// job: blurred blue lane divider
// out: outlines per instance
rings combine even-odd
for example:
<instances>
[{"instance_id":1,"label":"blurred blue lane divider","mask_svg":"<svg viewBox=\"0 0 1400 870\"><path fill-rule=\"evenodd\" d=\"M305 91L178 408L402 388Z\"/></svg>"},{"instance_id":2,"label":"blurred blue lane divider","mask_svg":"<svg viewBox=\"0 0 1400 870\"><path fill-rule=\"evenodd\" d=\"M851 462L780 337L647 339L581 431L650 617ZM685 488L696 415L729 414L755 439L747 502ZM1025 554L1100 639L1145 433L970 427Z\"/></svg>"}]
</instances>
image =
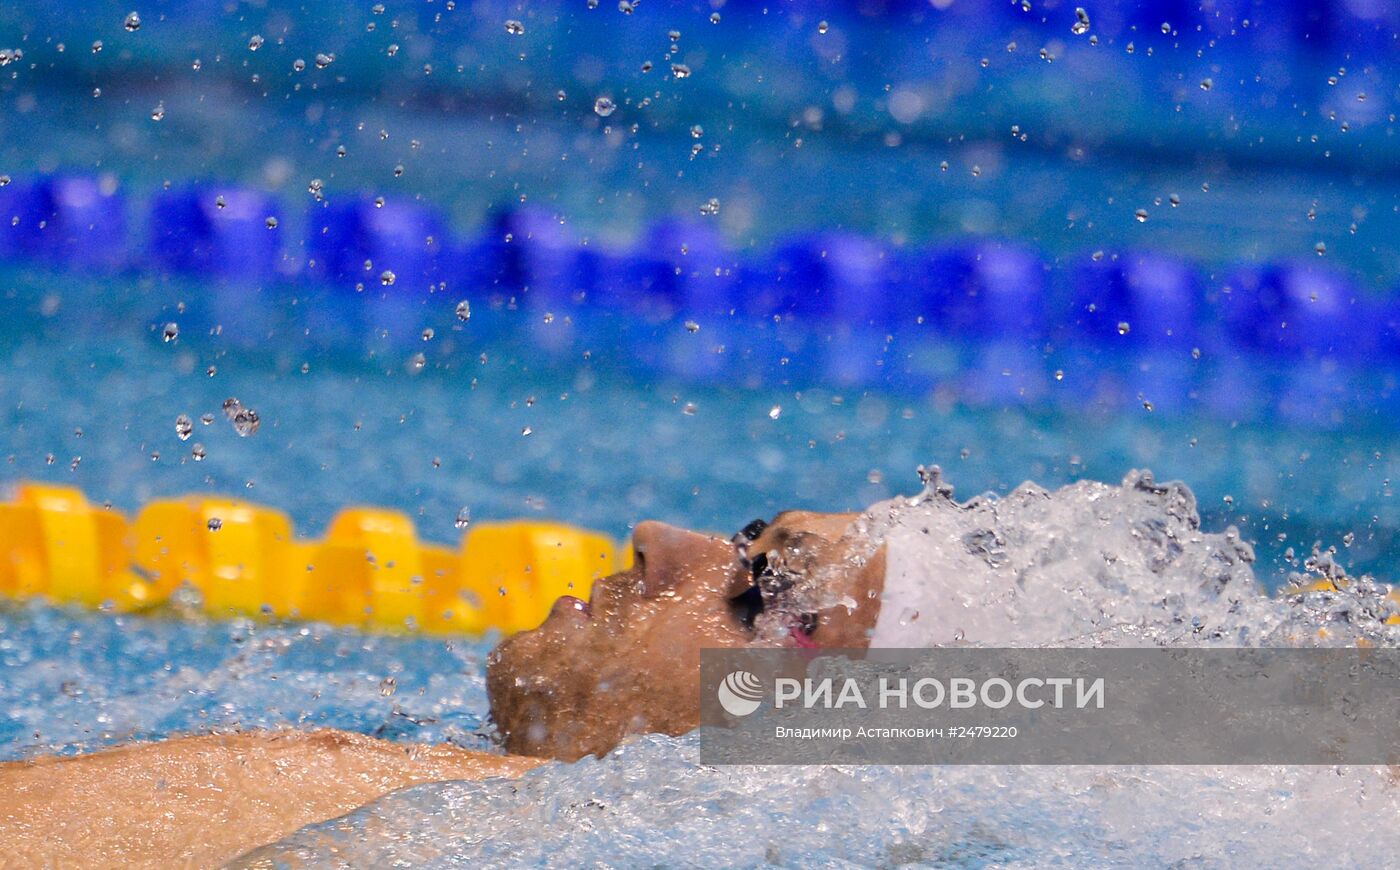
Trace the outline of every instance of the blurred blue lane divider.
<instances>
[{"instance_id":1,"label":"blurred blue lane divider","mask_svg":"<svg viewBox=\"0 0 1400 870\"><path fill-rule=\"evenodd\" d=\"M276 231L282 219L277 203L268 195L247 188L191 187L161 191L155 196L150 208L150 259L152 264L174 273L231 279L252 283L266 281L276 274L282 259L280 236Z\"/></svg>"},{"instance_id":2,"label":"blurred blue lane divider","mask_svg":"<svg viewBox=\"0 0 1400 870\"><path fill-rule=\"evenodd\" d=\"M129 201L114 183L62 176L14 180L0 187L0 258L69 266L100 274L139 273L202 283L189 315L195 325L255 345L276 334L304 336L314 347L422 347L437 323L461 330L468 309L478 312L470 330L477 339L508 332L548 363L596 349L640 371L697 380L848 387L880 385L918 391L946 388L981 402L1036 403L1065 371L1092 372L1099 400L1175 408L1198 401L1223 413L1247 415L1261 392L1305 410L1313 393L1337 396L1337 385L1400 357L1400 300L1366 294L1349 276L1315 262L1250 264L1210 271L1168 255L1138 251L1054 262L1013 243L981 238L915 248L832 230L783 240L766 250L737 252L706 221L673 221L654 226L634 247L607 246L578 236L560 216L535 208L501 210L478 236L458 236L429 205L352 196L321 199L291 225L276 199L260 191L213 185L164 188L142 203ZM1295 371L1244 391L1199 387L1247 377L1218 370L1243 356L1286 362ZM1364 412L1376 409L1396 387L1383 378L1375 389L1351 390Z\"/></svg>"},{"instance_id":3,"label":"blurred blue lane divider","mask_svg":"<svg viewBox=\"0 0 1400 870\"><path fill-rule=\"evenodd\" d=\"M113 183L105 185L97 180L84 177L45 177L27 181L11 182L0 188L0 254L7 256L27 256L85 267L109 268L118 266L128 254L126 244L125 206Z\"/></svg>"},{"instance_id":4,"label":"blurred blue lane divider","mask_svg":"<svg viewBox=\"0 0 1400 870\"><path fill-rule=\"evenodd\" d=\"M1105 345L1176 349L1194 347L1197 340L1197 307L1201 292L1198 277L1190 264L1169 256L1135 252L1115 259L1094 258L1079 268L1073 278L1074 309L1069 313L1067 325L1077 333Z\"/></svg>"},{"instance_id":5,"label":"blurred blue lane divider","mask_svg":"<svg viewBox=\"0 0 1400 870\"><path fill-rule=\"evenodd\" d=\"M312 207L308 219L305 249L307 269L310 274L332 285L363 289L368 285L391 286L402 280L406 285L421 287L444 278L440 271L445 259L443 252L448 241L445 224L434 211L420 204L358 198L346 200L322 201Z\"/></svg>"},{"instance_id":6,"label":"blurred blue lane divider","mask_svg":"<svg viewBox=\"0 0 1400 870\"><path fill-rule=\"evenodd\" d=\"M1354 359L1375 351L1381 342L1378 306L1359 306L1357 288L1341 274L1309 264L1277 264L1237 269L1227 274L1219 289L1217 310L1232 340L1251 349L1313 358L1327 356Z\"/></svg>"},{"instance_id":7,"label":"blurred blue lane divider","mask_svg":"<svg viewBox=\"0 0 1400 870\"><path fill-rule=\"evenodd\" d=\"M961 337L1001 338L1025 336L1042 336L1046 334L1046 267L1037 256L1012 244L993 241L980 241L971 244L935 249L918 256L919 263L906 285L918 294L916 310L925 317L930 317L943 329Z\"/></svg>"}]
</instances>

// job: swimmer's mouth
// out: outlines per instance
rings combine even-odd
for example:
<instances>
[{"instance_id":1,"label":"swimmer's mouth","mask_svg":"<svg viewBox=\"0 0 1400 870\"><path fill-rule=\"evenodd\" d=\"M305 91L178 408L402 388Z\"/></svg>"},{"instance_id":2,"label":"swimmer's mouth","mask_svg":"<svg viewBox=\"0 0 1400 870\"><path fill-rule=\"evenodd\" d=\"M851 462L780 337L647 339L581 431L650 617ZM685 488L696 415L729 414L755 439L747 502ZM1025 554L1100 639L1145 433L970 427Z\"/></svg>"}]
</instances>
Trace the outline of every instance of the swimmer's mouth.
<instances>
[{"instance_id":1,"label":"swimmer's mouth","mask_svg":"<svg viewBox=\"0 0 1400 870\"><path fill-rule=\"evenodd\" d=\"M802 613L797 615L797 621L789 627L789 636L796 646L803 648L816 648L820 646L813 640L812 636L817 627L817 616L813 613Z\"/></svg>"},{"instance_id":2,"label":"swimmer's mouth","mask_svg":"<svg viewBox=\"0 0 1400 870\"><path fill-rule=\"evenodd\" d=\"M763 591L759 585L754 585L729 600L731 609L740 623L750 632L757 632L757 617L766 612L774 612L782 623L786 623L788 636L797 647L812 648L817 646L812 637L818 625L817 614L808 612L785 612L768 606Z\"/></svg>"},{"instance_id":3,"label":"swimmer's mouth","mask_svg":"<svg viewBox=\"0 0 1400 870\"><path fill-rule=\"evenodd\" d=\"M805 612L790 612L791 608L782 607L788 596L784 595L793 587L793 579L781 576L769 566L767 555L761 553L749 559L746 544L758 537L767 524L760 520L755 520L733 537L741 560L750 573L752 584L741 593L729 599L729 605L736 619L750 632L756 632L758 617L767 612L773 613L782 623L786 623L787 633L796 646L809 648L817 646L811 638L818 625L817 614Z\"/></svg>"}]
</instances>

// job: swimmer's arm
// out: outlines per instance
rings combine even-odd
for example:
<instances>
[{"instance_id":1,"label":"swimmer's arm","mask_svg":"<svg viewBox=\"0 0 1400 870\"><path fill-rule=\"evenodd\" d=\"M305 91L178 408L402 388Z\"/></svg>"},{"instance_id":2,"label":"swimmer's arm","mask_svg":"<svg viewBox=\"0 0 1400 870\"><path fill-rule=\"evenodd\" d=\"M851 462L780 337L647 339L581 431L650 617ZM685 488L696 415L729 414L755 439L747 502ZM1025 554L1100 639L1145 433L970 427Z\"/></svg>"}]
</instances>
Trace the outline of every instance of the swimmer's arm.
<instances>
[{"instance_id":1,"label":"swimmer's arm","mask_svg":"<svg viewBox=\"0 0 1400 870\"><path fill-rule=\"evenodd\" d=\"M83 756L0 764L0 866L216 866L309 824L340 816L390 791L423 782L517 776L542 762L536 759L480 753L449 746L407 746L340 731L272 732L196 736L117 748Z\"/></svg>"}]
</instances>

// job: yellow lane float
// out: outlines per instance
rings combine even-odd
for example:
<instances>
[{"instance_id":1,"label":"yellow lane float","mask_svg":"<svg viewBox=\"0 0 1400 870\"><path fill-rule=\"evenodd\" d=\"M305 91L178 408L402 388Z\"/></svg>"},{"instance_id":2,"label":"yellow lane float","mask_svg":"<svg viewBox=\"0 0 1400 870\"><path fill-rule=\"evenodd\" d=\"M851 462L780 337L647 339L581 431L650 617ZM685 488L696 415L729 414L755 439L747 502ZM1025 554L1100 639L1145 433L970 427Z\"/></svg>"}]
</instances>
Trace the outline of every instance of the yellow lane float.
<instances>
[{"instance_id":1,"label":"yellow lane float","mask_svg":"<svg viewBox=\"0 0 1400 870\"><path fill-rule=\"evenodd\" d=\"M280 511L235 499L195 496L151 502L130 522L118 511L91 505L76 488L21 483L12 502L0 503L0 596L43 597L53 601L128 611L158 606L183 586L197 590L207 614L217 617L238 615L309 619L383 630L478 635L494 629L509 633L534 627L546 616L554 600L564 593L587 599L593 581L631 562L606 535L561 524L520 521L476 524L456 549L420 542L411 518L398 511L366 507L350 507L334 517L322 541L297 540L290 518Z\"/></svg>"}]
</instances>

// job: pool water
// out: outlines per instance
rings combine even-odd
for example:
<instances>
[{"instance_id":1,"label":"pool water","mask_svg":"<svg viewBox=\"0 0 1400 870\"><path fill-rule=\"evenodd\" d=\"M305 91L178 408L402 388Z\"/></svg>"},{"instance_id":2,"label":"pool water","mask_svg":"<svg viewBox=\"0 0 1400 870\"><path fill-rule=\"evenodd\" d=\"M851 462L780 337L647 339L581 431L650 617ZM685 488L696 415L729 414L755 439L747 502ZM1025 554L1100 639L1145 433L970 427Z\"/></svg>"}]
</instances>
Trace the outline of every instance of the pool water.
<instances>
[{"instance_id":1,"label":"pool water","mask_svg":"<svg viewBox=\"0 0 1400 870\"><path fill-rule=\"evenodd\" d=\"M1208 526L1234 524L1260 549L1262 581L1276 586L1286 571L1285 552L1305 557L1315 542L1337 547L1348 568L1392 576L1400 508L1393 495L1400 439L1384 414L1355 415L1308 426L1264 409L1242 421L1197 407L1151 412L1138 403L1097 404L1076 370L1037 404L974 405L965 394L864 392L779 385L740 388L672 381L629 367L627 348L583 344L589 355L552 361L522 339L536 314L520 311L456 322L454 295L421 312L421 322L440 327L435 341L342 354L317 350L286 328L247 348L189 325L174 342L163 341L159 325L178 314L141 280L91 282L30 269L0 272L19 317L0 325L0 418L8 433L1 457L4 480L32 479L80 486L93 501L131 512L153 498L196 492L232 494L288 511L304 535L319 535L337 509L360 502L405 510L428 540L456 540L456 514L465 505L477 520L539 515L623 536L642 517L722 532L787 508L851 510L917 487L916 465L940 463L961 495L1008 490L1028 478L1050 487L1083 478L1116 482L1134 466L1191 484ZM253 437L240 438L217 412L230 396L257 411L263 423ZM183 442L176 435L175 418L216 417Z\"/></svg>"},{"instance_id":2,"label":"pool water","mask_svg":"<svg viewBox=\"0 0 1400 870\"><path fill-rule=\"evenodd\" d=\"M215 622L197 618L120 617L27 603L0 606L0 761L51 751L67 753L179 734L238 728L335 727L402 741L453 743L473 749L490 749L484 682L484 663L490 640L453 640L377 636L321 625L271 625L242 620Z\"/></svg>"},{"instance_id":3,"label":"pool water","mask_svg":"<svg viewBox=\"0 0 1400 870\"><path fill-rule=\"evenodd\" d=\"M1027 478L1052 487L1083 478L1116 482L1134 466L1188 482L1197 493L1206 529L1236 524L1259 552L1256 573L1266 588L1279 588L1318 542L1353 572L1394 578L1396 435L1383 426L1307 428L1267 419L1242 425L1208 414L1129 414L1079 405L987 408L939 397L775 388L742 389L640 380L606 347L585 363L552 366L499 335L476 340L470 322L458 337L472 352L414 371L403 355L313 354L290 339L266 349L229 349L220 337L187 330L171 343L137 315L143 285L105 282L98 303L91 283L33 271L7 275L12 298L55 300L49 312L0 326L0 421L5 426L4 479L76 484L94 501L132 512L151 499L192 492L233 494L288 511L302 535L320 535L334 512L357 502L405 510L428 540L454 541L461 507L477 520L526 516L559 519L623 537L643 517L724 533L789 507L849 511L918 487L917 464L940 463L961 496L1007 491ZM0 759L229 726L328 724L405 739L449 739L479 746L484 740L481 658L490 642L375 637L336 628L108 616L22 603L0 612ZM258 411L263 424L251 437L240 437L217 412L229 396ZM174 419L208 412L217 420L180 441ZM379 694L390 675L398 682L394 694Z\"/></svg>"}]
</instances>

